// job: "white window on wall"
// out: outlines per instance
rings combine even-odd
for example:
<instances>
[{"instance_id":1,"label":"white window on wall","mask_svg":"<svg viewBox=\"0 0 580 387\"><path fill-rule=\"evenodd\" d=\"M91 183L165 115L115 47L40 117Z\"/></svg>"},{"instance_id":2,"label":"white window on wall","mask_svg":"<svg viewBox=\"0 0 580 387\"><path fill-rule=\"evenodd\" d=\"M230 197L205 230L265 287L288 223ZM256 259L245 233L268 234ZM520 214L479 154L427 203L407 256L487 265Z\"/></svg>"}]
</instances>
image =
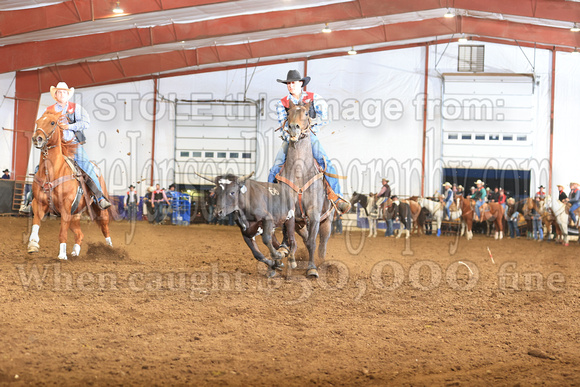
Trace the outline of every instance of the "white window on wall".
<instances>
[{"instance_id":1,"label":"white window on wall","mask_svg":"<svg viewBox=\"0 0 580 387\"><path fill-rule=\"evenodd\" d=\"M484 60L485 46L481 45L459 45L458 50L458 72L484 72Z\"/></svg>"}]
</instances>

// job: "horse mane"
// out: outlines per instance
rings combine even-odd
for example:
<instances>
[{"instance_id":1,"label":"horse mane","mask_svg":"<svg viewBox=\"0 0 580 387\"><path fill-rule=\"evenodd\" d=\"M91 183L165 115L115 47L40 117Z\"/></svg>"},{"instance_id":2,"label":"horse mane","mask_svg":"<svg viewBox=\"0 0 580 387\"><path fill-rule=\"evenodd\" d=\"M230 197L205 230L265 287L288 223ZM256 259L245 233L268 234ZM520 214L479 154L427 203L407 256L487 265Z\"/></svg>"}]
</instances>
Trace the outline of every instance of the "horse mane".
<instances>
[{"instance_id":1,"label":"horse mane","mask_svg":"<svg viewBox=\"0 0 580 387\"><path fill-rule=\"evenodd\" d=\"M67 157L72 158L74 158L75 153L79 144L77 143L73 143L73 140L69 141L63 141L61 142L62 150L62 154Z\"/></svg>"}]
</instances>

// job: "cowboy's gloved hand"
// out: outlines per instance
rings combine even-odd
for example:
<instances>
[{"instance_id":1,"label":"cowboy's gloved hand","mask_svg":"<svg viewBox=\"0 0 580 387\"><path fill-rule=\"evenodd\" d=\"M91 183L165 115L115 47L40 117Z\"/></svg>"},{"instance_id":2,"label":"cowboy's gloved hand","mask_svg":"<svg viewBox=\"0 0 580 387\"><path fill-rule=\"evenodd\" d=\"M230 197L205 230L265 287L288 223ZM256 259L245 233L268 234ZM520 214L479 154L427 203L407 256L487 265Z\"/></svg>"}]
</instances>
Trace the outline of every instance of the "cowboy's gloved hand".
<instances>
[{"instance_id":1,"label":"cowboy's gloved hand","mask_svg":"<svg viewBox=\"0 0 580 387\"><path fill-rule=\"evenodd\" d=\"M69 124L67 119L65 116L61 116L58 120L58 124L60 128L64 130L68 130L69 128Z\"/></svg>"}]
</instances>

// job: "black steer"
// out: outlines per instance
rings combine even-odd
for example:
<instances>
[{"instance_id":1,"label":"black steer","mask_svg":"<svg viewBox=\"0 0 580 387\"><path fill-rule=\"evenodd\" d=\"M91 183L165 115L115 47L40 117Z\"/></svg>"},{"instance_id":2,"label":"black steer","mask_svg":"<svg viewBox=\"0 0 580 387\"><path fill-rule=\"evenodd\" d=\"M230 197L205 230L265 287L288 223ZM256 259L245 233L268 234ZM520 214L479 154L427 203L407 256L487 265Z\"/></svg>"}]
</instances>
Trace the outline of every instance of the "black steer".
<instances>
[{"instance_id":1,"label":"black steer","mask_svg":"<svg viewBox=\"0 0 580 387\"><path fill-rule=\"evenodd\" d=\"M281 247L274 234L274 229L284 225L284 236L290 249L289 258L291 266L295 267L294 254L296 250L296 244L294 236L295 224L294 212L295 200L288 187L284 185L259 182L249 179L252 174L240 177L230 174L217 177L213 179L197 174L216 185L215 191L217 200L215 211L217 217L222 219L230 213L234 214L236 223L240 228L243 238L257 260L268 265L269 269L268 276L275 276L275 269L282 267L281 261L283 254L277 250ZM259 250L255 240L256 236L261 234L263 243L269 248L271 260L266 258Z\"/></svg>"}]
</instances>

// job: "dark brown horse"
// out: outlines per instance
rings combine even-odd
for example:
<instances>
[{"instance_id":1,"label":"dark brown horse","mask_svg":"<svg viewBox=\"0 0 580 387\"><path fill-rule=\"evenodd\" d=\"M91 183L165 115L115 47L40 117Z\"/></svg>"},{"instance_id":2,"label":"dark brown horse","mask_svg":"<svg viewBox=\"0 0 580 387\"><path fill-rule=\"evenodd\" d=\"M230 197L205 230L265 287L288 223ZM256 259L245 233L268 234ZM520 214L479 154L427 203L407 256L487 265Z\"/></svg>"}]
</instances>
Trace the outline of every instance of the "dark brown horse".
<instances>
[{"instance_id":1,"label":"dark brown horse","mask_svg":"<svg viewBox=\"0 0 580 387\"><path fill-rule=\"evenodd\" d=\"M71 253L77 257L80 253L83 236L80 226L80 214L89 204L96 215L97 220L108 245L112 246L109 230L109 213L114 207L104 211L95 203L90 203L91 199L84 193L88 192L82 181L82 176L78 171L78 167L73 169L72 162L66 161L73 158L77 145L71 142L62 142L62 130L59 125L60 114L46 113L36 121L36 128L32 140L36 148L41 150L41 159L32 187L34 198L32 202L32 209L34 214L33 223L28 245L28 253L39 252L39 230L41 221L47 213L52 213L61 217L61 223L59 236L60 248L58 259L67 260L66 247L68 228L72 230L75 235L75 243ZM106 185L101 175L99 179L104 193L107 197Z\"/></svg>"},{"instance_id":2,"label":"dark brown horse","mask_svg":"<svg viewBox=\"0 0 580 387\"><path fill-rule=\"evenodd\" d=\"M306 244L309 254L309 260L307 276L318 277L318 273L314 258L317 243L316 239L319 235L318 257L323 260L326 254L326 246L331 233L331 222L334 216L334 209L331 202L327 199L326 194L324 175L313 156L311 141L311 123L308 114L310 104L301 103L297 105L290 102L287 119L288 125L286 129L289 141L285 165L276 178L280 182L289 185L295 193L295 221L306 221L308 236ZM296 248L295 245L288 258L290 265L295 267L294 255ZM288 232L294 232L294 227L287 225Z\"/></svg>"}]
</instances>

